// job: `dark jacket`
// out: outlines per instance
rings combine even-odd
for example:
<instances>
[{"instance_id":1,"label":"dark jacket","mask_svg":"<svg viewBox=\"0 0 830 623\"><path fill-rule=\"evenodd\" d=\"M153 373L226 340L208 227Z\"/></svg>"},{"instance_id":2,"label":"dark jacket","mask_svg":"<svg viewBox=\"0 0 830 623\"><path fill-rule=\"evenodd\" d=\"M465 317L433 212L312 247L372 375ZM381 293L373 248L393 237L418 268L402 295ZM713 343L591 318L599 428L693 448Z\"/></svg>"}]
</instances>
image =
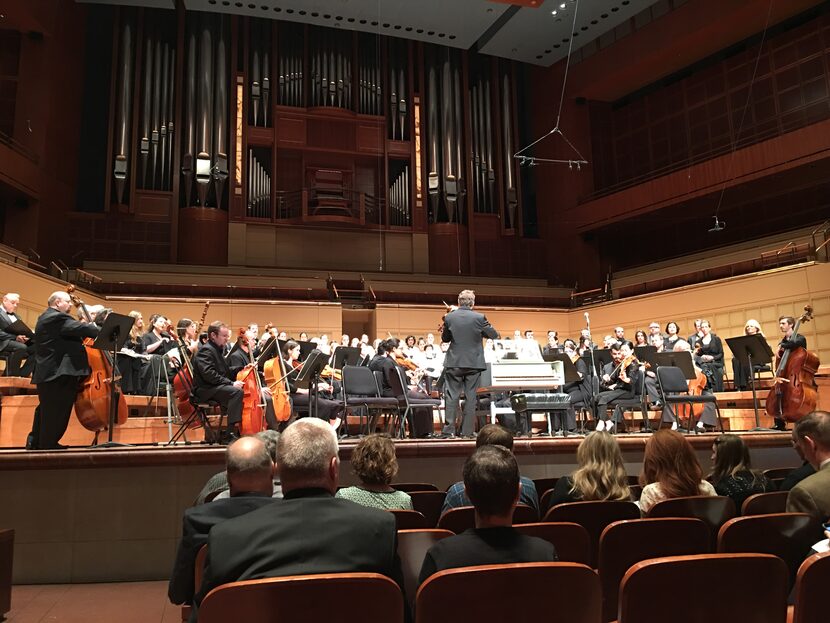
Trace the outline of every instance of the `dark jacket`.
<instances>
[{"instance_id":1,"label":"dark jacket","mask_svg":"<svg viewBox=\"0 0 830 623\"><path fill-rule=\"evenodd\" d=\"M194 387L216 387L233 384L235 378L220 348L212 342L208 341L198 349L193 361L193 373Z\"/></svg>"},{"instance_id":2,"label":"dark jacket","mask_svg":"<svg viewBox=\"0 0 830 623\"><path fill-rule=\"evenodd\" d=\"M213 527L223 521L240 516L275 502L270 496L251 493L219 500L186 509L183 516L182 534L168 587L168 597L174 605L192 602L194 594L195 561L199 551L208 541L208 535Z\"/></svg>"},{"instance_id":3,"label":"dark jacket","mask_svg":"<svg viewBox=\"0 0 830 623\"><path fill-rule=\"evenodd\" d=\"M464 306L454 311L447 313L444 320L444 329L442 333L442 341L451 343L444 359L444 368L464 368L482 370L486 369L482 343L483 338L498 338L499 334L490 324L484 315Z\"/></svg>"},{"instance_id":4,"label":"dark jacket","mask_svg":"<svg viewBox=\"0 0 830 623\"><path fill-rule=\"evenodd\" d=\"M35 330L36 364L32 379L35 384L53 380L60 376L69 376L86 377L91 373L82 339L88 337L93 338L98 335L99 329L96 325L74 320L70 315L49 307L38 319Z\"/></svg>"},{"instance_id":5,"label":"dark jacket","mask_svg":"<svg viewBox=\"0 0 830 623\"><path fill-rule=\"evenodd\" d=\"M17 335L4 331L8 326L12 324L12 320L4 309L0 306L0 350L3 350L10 341L16 341Z\"/></svg>"}]
</instances>

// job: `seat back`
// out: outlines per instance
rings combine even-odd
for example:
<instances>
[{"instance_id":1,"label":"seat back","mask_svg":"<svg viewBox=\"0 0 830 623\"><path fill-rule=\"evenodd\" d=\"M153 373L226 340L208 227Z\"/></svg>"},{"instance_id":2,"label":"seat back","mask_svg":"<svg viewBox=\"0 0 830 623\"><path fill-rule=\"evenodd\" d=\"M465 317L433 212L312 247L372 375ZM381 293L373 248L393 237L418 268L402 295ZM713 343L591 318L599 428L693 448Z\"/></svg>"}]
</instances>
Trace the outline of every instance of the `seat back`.
<instances>
[{"instance_id":1,"label":"seat back","mask_svg":"<svg viewBox=\"0 0 830 623\"><path fill-rule=\"evenodd\" d=\"M752 495L745 499L741 508L741 515L745 516L781 513L786 512L786 502L789 492L785 491L773 491L775 492L760 493Z\"/></svg>"},{"instance_id":2,"label":"seat back","mask_svg":"<svg viewBox=\"0 0 830 623\"><path fill-rule=\"evenodd\" d=\"M539 504L540 512L542 516L546 513L550 506L550 502L553 495L554 489L549 489L540 496L539 500Z\"/></svg>"},{"instance_id":3,"label":"seat back","mask_svg":"<svg viewBox=\"0 0 830 623\"><path fill-rule=\"evenodd\" d=\"M707 554L702 555L667 557L648 560L636 564L627 571L620 586L618 623L652 623L656 621L676 623L698 623L702 621L750 621L754 623L784 623L787 613L786 564L777 557L765 554ZM690 586L706 586L701 594L694 594L684 598L681 592ZM759 589L759 581L763 581L763 589Z\"/></svg>"},{"instance_id":4,"label":"seat back","mask_svg":"<svg viewBox=\"0 0 830 623\"><path fill-rule=\"evenodd\" d=\"M600 619L600 586L598 577L588 566L572 563L557 562L553 563L531 563L477 566L445 570L433 575L421 585L416 598L416 623L456 623L470 621L544 621L548 623L598 623ZM474 596L504 596L506 589L517 598L462 598ZM520 596L545 595L546 599L519 598Z\"/></svg>"},{"instance_id":5,"label":"seat back","mask_svg":"<svg viewBox=\"0 0 830 623\"><path fill-rule=\"evenodd\" d=\"M13 556L15 532L13 529L0 529L0 621L11 608L12 579Z\"/></svg>"},{"instance_id":6,"label":"seat back","mask_svg":"<svg viewBox=\"0 0 830 623\"><path fill-rule=\"evenodd\" d=\"M408 510L392 509L387 512L393 513L395 517L397 530L425 529L429 527L427 520L422 513L414 510Z\"/></svg>"},{"instance_id":7,"label":"seat back","mask_svg":"<svg viewBox=\"0 0 830 623\"><path fill-rule=\"evenodd\" d=\"M712 552L716 549L718 531L723 524L736 515L735 503L731 498L723 496L690 496L669 499L658 502L649 510L647 517L651 518L668 517L692 517L700 519L710 528L711 536Z\"/></svg>"},{"instance_id":8,"label":"seat back","mask_svg":"<svg viewBox=\"0 0 830 623\"><path fill-rule=\"evenodd\" d=\"M659 387L664 397L669 394L688 394L688 383L683 372L679 367L671 366L658 366L656 372Z\"/></svg>"},{"instance_id":9,"label":"seat back","mask_svg":"<svg viewBox=\"0 0 830 623\"><path fill-rule=\"evenodd\" d=\"M377 381L373 372L368 367L356 366L344 366L342 369L342 384L344 396L358 396L379 397L380 393Z\"/></svg>"},{"instance_id":10,"label":"seat back","mask_svg":"<svg viewBox=\"0 0 830 623\"><path fill-rule=\"evenodd\" d=\"M410 605L414 605L416 593L419 586L418 582L421 568L428 550L436 543L442 539L453 535L451 531L436 529L419 529L415 530L399 530L397 534L397 550L401 563L406 597Z\"/></svg>"},{"instance_id":11,"label":"seat back","mask_svg":"<svg viewBox=\"0 0 830 623\"><path fill-rule=\"evenodd\" d=\"M591 544L591 567L597 567L599 540L603 530L610 524L616 521L635 519L639 519L641 515L639 508L635 503L623 501L587 501L560 504L550 509L546 514L543 521L548 522L572 522L582 525L588 532Z\"/></svg>"},{"instance_id":12,"label":"seat back","mask_svg":"<svg viewBox=\"0 0 830 623\"><path fill-rule=\"evenodd\" d=\"M402 377L403 372L397 366L392 370L388 370L386 376L387 376L387 380L392 390L393 395L400 401L408 402L407 397L406 384Z\"/></svg>"},{"instance_id":13,"label":"seat back","mask_svg":"<svg viewBox=\"0 0 830 623\"><path fill-rule=\"evenodd\" d=\"M558 477L546 477L548 478L533 479L534 484L537 492L540 497L546 492L555 488L556 484L559 479ZM540 508L545 509L545 506Z\"/></svg>"},{"instance_id":14,"label":"seat back","mask_svg":"<svg viewBox=\"0 0 830 623\"><path fill-rule=\"evenodd\" d=\"M600 538L599 546L598 567L603 593L603 613L604 621L611 621L617 618L618 602L618 594L620 583L626 572L632 565L651 558L708 553L710 548L710 536L709 529L701 520L694 518L659 518L655 519L639 519L615 522L606 527Z\"/></svg>"},{"instance_id":15,"label":"seat back","mask_svg":"<svg viewBox=\"0 0 830 623\"><path fill-rule=\"evenodd\" d=\"M409 493L412 500L413 509L422 513L425 517L429 527L435 527L437 525L446 496L446 492L440 491L413 491Z\"/></svg>"},{"instance_id":16,"label":"seat back","mask_svg":"<svg viewBox=\"0 0 830 623\"><path fill-rule=\"evenodd\" d=\"M475 527L475 512L473 506L463 506L450 509L442 514L439 519L437 524L437 528L449 530L457 534L459 534L470 528ZM525 505L519 504L514 507L513 524L529 523L538 521L538 516L535 509Z\"/></svg>"},{"instance_id":17,"label":"seat back","mask_svg":"<svg viewBox=\"0 0 830 623\"><path fill-rule=\"evenodd\" d=\"M512 522L514 525L521 524L539 522L539 515L535 508L524 504L517 504L514 508Z\"/></svg>"},{"instance_id":18,"label":"seat back","mask_svg":"<svg viewBox=\"0 0 830 623\"><path fill-rule=\"evenodd\" d=\"M721 528L718 535L718 553L765 553L777 556L788 565L790 586L794 584L796 574L801 563L809 553L812 545L822 538L822 529L818 520L806 513L780 513L774 514L740 517L727 521Z\"/></svg>"},{"instance_id":19,"label":"seat back","mask_svg":"<svg viewBox=\"0 0 830 623\"><path fill-rule=\"evenodd\" d=\"M579 524L568 522L537 522L514 525L515 529L522 534L543 539L553 544L560 562L570 562L588 565L590 561L591 547L590 538L586 529Z\"/></svg>"},{"instance_id":20,"label":"seat back","mask_svg":"<svg viewBox=\"0 0 830 623\"><path fill-rule=\"evenodd\" d=\"M410 483L393 483L390 485L393 489L409 493L414 492L428 491L432 492L439 491L436 485L429 483L416 483L412 482Z\"/></svg>"},{"instance_id":21,"label":"seat back","mask_svg":"<svg viewBox=\"0 0 830 623\"><path fill-rule=\"evenodd\" d=\"M763 475L770 479L783 479L787 477L793 470L798 469L795 467L787 467L783 468L774 468L763 470Z\"/></svg>"},{"instance_id":22,"label":"seat back","mask_svg":"<svg viewBox=\"0 0 830 623\"><path fill-rule=\"evenodd\" d=\"M230 621L244 621L248 623L272 623L276 621L337 621L341 623L364 623L368 621L403 622L403 600L399 586L385 576L374 573L344 573L294 576L243 581L222 585L212 590L205 598L200 607L198 619L200 623L226 623Z\"/></svg>"},{"instance_id":23,"label":"seat back","mask_svg":"<svg viewBox=\"0 0 830 623\"><path fill-rule=\"evenodd\" d=\"M819 554L814 554L808 557L800 567L797 576L794 595L795 601L792 623L814 623L827 617L827 600L823 591L830 585L830 551Z\"/></svg>"}]
</instances>

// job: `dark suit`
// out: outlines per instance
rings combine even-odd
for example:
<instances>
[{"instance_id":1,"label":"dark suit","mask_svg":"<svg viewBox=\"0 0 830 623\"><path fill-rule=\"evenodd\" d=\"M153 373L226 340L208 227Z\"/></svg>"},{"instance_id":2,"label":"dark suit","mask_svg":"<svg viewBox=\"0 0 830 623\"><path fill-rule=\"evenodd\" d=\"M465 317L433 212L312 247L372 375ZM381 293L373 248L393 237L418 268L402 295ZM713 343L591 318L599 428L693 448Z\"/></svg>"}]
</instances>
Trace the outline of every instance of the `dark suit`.
<instances>
[{"instance_id":1,"label":"dark suit","mask_svg":"<svg viewBox=\"0 0 830 623\"><path fill-rule=\"evenodd\" d=\"M240 516L274 502L273 498L265 495L251 493L215 501L186 509L183 516L182 533L168 587L168 597L173 604L191 603L195 592L194 582L196 557L201 547L207 543L210 530L220 522Z\"/></svg>"},{"instance_id":2,"label":"dark suit","mask_svg":"<svg viewBox=\"0 0 830 623\"><path fill-rule=\"evenodd\" d=\"M38 319L35 330L36 365L32 380L37 387L39 405L36 410L32 432L32 446L42 449L56 448L61 437L65 433L78 390L79 380L88 376L91 372L83 342L84 337L95 338L100 330L96 325L76 321L70 315L49 307Z\"/></svg>"},{"instance_id":3,"label":"dark suit","mask_svg":"<svg viewBox=\"0 0 830 623\"><path fill-rule=\"evenodd\" d=\"M19 318L15 313L14 320L0 305L0 353L10 353L7 363L6 376L30 376L34 367L35 359L35 347L32 339L27 343L17 341L17 335L5 331L6 328ZM26 362L21 368L20 361L25 358Z\"/></svg>"},{"instance_id":4,"label":"dark suit","mask_svg":"<svg viewBox=\"0 0 830 623\"><path fill-rule=\"evenodd\" d=\"M348 500L336 498L323 489L301 489L288 492L283 500L219 524L210 531L208 542L208 557L203 581L195 601L197 606L211 589L225 583L252 579L293 575L351 572L373 572L385 575L403 587L402 571L397 552L396 525L393 513L361 506ZM191 622L197 621L197 612L194 606Z\"/></svg>"},{"instance_id":5,"label":"dark suit","mask_svg":"<svg viewBox=\"0 0 830 623\"><path fill-rule=\"evenodd\" d=\"M212 400L220 404L228 412L228 426L236 425L241 421L244 393L242 389L234 386L234 379L236 378L223 355L222 349L209 340L198 349L193 360L193 395L200 401Z\"/></svg>"},{"instance_id":6,"label":"dark suit","mask_svg":"<svg viewBox=\"0 0 830 623\"><path fill-rule=\"evenodd\" d=\"M454 434L457 409L462 393L465 397L464 412L461 431L461 435L472 435L475 427L476 392L480 384L480 372L486 369L482 343L483 338L498 338L499 334L490 324L484 315L464 306L445 315L442 340L450 344L444 360L446 415L444 434Z\"/></svg>"}]
</instances>

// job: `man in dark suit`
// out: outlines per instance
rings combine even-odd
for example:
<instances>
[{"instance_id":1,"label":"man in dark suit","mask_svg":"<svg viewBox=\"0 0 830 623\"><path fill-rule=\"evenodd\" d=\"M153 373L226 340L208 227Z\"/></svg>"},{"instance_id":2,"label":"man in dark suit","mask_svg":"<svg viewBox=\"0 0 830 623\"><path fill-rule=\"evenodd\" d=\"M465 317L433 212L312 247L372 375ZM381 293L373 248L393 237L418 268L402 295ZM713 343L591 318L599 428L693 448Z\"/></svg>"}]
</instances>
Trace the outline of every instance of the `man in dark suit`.
<instances>
[{"instance_id":1,"label":"man in dark suit","mask_svg":"<svg viewBox=\"0 0 830 623\"><path fill-rule=\"evenodd\" d=\"M792 432L793 444L817 472L803 479L790 490L787 499L786 512L801 512L810 514L821 522L826 522L830 517L830 411L815 411L798 420Z\"/></svg>"},{"instance_id":2,"label":"man in dark suit","mask_svg":"<svg viewBox=\"0 0 830 623\"><path fill-rule=\"evenodd\" d=\"M24 335L17 335L5 331L10 325L18 320L16 313L20 298L18 293L8 293L3 296L0 306L0 353L9 354L6 372L6 376L21 376L26 377L31 376L35 361L35 349L34 342ZM25 364L21 367L20 362L25 358Z\"/></svg>"},{"instance_id":3,"label":"man in dark suit","mask_svg":"<svg viewBox=\"0 0 830 623\"><path fill-rule=\"evenodd\" d=\"M230 497L186 509L183 518L182 534L168 588L168 597L173 604L191 603L195 592L194 579L196 557L201 547L207 543L209 533L214 526L225 520L240 516L274 502L272 497L275 466L264 442L256 437L243 437L229 446L226 457L226 470L230 492Z\"/></svg>"},{"instance_id":4,"label":"man in dark suit","mask_svg":"<svg viewBox=\"0 0 830 623\"><path fill-rule=\"evenodd\" d=\"M203 581L195 601L198 606L211 589L225 583L252 579L293 575L351 572L373 572L385 575L403 587L402 573L397 551L395 518L391 513L358 505L348 500L335 498L339 477L339 460L336 433L329 424L316 418L304 418L292 424L282 433L278 445L279 469L284 495L283 500L217 525L209 532L207 563ZM198 617L195 606L191 619L194 623Z\"/></svg>"},{"instance_id":5,"label":"man in dark suit","mask_svg":"<svg viewBox=\"0 0 830 623\"><path fill-rule=\"evenodd\" d=\"M557 558L553 544L539 538L522 535L512 525L514 506L518 501L521 489L518 465L514 455L506 448L496 445L478 447L465 463L463 473L464 487L475 509L475 528L469 529L461 534L443 539L431 547L424 560L419 577L420 585L433 574L446 569L470 566L532 562L555 562Z\"/></svg>"},{"instance_id":6,"label":"man in dark suit","mask_svg":"<svg viewBox=\"0 0 830 623\"><path fill-rule=\"evenodd\" d=\"M798 348L807 349L807 340L802 334L794 334L796 319L787 315L779 317L779 328L783 336L782 340L779 344L778 356L779 360L783 356L785 352ZM786 430L786 421L782 418L774 418L775 423L774 427L779 430ZM778 376L775 382L777 383L782 382Z\"/></svg>"},{"instance_id":7,"label":"man in dark suit","mask_svg":"<svg viewBox=\"0 0 830 623\"><path fill-rule=\"evenodd\" d=\"M96 325L75 320L67 313L72 305L69 295L63 291L56 291L49 297L47 310L39 317L35 329L36 365L32 380L37 387L39 405L35 412L33 428L26 446L30 449L56 449L64 447L58 443L66 430L74 402L78 393L79 381L91 373L83 343L85 337L95 338L100 330Z\"/></svg>"},{"instance_id":8,"label":"man in dark suit","mask_svg":"<svg viewBox=\"0 0 830 623\"><path fill-rule=\"evenodd\" d=\"M458 307L454 307L445 315L442 340L450 344L444 360L444 390L446 406L446 420L442 435L446 437L453 437L455 433L456 415L461 395L465 396L464 412L461 430L462 437L474 437L475 421L476 392L480 385L481 371L486 369L482 343L483 338L498 338L499 334L490 324L484 315L473 311L476 296L472 290L463 290L458 297Z\"/></svg>"},{"instance_id":9,"label":"man in dark suit","mask_svg":"<svg viewBox=\"0 0 830 623\"><path fill-rule=\"evenodd\" d=\"M227 442L239 437L238 426L241 421L244 394L242 381L237 381L224 356L225 347L230 337L230 331L227 325L217 321L208 326L208 342L199 348L193 360L193 392L198 401L212 400L220 404L227 412L228 429Z\"/></svg>"}]
</instances>

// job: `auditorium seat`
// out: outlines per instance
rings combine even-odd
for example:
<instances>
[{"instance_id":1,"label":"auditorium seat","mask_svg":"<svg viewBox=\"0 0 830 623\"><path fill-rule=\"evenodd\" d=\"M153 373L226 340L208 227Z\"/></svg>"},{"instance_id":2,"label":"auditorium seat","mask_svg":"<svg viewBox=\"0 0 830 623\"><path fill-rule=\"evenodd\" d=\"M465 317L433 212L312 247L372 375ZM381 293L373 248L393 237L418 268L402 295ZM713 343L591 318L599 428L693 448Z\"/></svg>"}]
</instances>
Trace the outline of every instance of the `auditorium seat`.
<instances>
[{"instance_id":1,"label":"auditorium seat","mask_svg":"<svg viewBox=\"0 0 830 623\"><path fill-rule=\"evenodd\" d=\"M590 561L591 544L587 530L581 525L570 522L537 522L514 525L515 530L525 535L537 537L545 540L553 544L560 562L573 562L588 565Z\"/></svg>"},{"instance_id":2,"label":"auditorium seat","mask_svg":"<svg viewBox=\"0 0 830 623\"><path fill-rule=\"evenodd\" d=\"M537 494L540 498L549 490L553 490L560 477L547 477L545 478L533 479L534 485L536 489Z\"/></svg>"},{"instance_id":3,"label":"auditorium seat","mask_svg":"<svg viewBox=\"0 0 830 623\"><path fill-rule=\"evenodd\" d=\"M648 512L647 517L651 518L668 517L692 517L700 519L709 526L711 533L711 548L713 552L716 548L718 531L723 524L736 515L735 503L731 498L723 496L690 496L669 499L656 503Z\"/></svg>"},{"instance_id":4,"label":"auditorium seat","mask_svg":"<svg viewBox=\"0 0 830 623\"><path fill-rule=\"evenodd\" d=\"M651 623L660 622L683 623L720 622L785 623L787 609L786 564L777 557L766 554L705 554L701 555L667 557L648 560L636 564L627 571L620 585L619 612L618 623Z\"/></svg>"},{"instance_id":5,"label":"auditorium seat","mask_svg":"<svg viewBox=\"0 0 830 623\"><path fill-rule=\"evenodd\" d=\"M775 491L763 493L755 494L745 499L741 508L741 516L760 515L778 513L782 513L786 511L786 502L789 492L787 491Z\"/></svg>"},{"instance_id":6,"label":"auditorium seat","mask_svg":"<svg viewBox=\"0 0 830 623\"><path fill-rule=\"evenodd\" d=\"M602 533L599 543L598 569L603 591L603 613L604 621L612 621L617 618L619 585L627 570L636 563L652 558L710 553L710 535L708 527L701 520L694 518L649 518L614 522L606 527Z\"/></svg>"},{"instance_id":7,"label":"auditorium seat","mask_svg":"<svg viewBox=\"0 0 830 623\"><path fill-rule=\"evenodd\" d=\"M460 534L466 530L475 526L475 520L474 507L470 506L463 506L450 509L441 515L438 521L437 527L443 529L450 530L456 534ZM538 515L532 507L518 503L514 508L513 521L514 524L530 523L538 521Z\"/></svg>"},{"instance_id":8,"label":"auditorium seat","mask_svg":"<svg viewBox=\"0 0 830 623\"><path fill-rule=\"evenodd\" d=\"M573 563L557 562L492 565L451 569L436 573L422 584L417 594L415 611L417 623L459 623L479 621L503 621L559 623L600 623L601 590L598 576L587 566ZM535 595L545 595L544 599L529 598Z\"/></svg>"},{"instance_id":9,"label":"auditorium seat","mask_svg":"<svg viewBox=\"0 0 830 623\"><path fill-rule=\"evenodd\" d=\"M396 490L409 493L417 491L438 491L438 487L436 485L429 483L393 483L389 486Z\"/></svg>"},{"instance_id":10,"label":"auditorium seat","mask_svg":"<svg viewBox=\"0 0 830 623\"><path fill-rule=\"evenodd\" d=\"M243 621L247 623L275 623L305 621L336 621L340 623L364 623L368 621L382 621L386 623L403 623L403 600L400 588L390 578L374 573L344 573L294 576L243 581L222 585L212 590L204 599L199 610L199 623L226 623L230 621Z\"/></svg>"},{"instance_id":11,"label":"auditorium seat","mask_svg":"<svg viewBox=\"0 0 830 623\"><path fill-rule=\"evenodd\" d=\"M207 557L207 544L203 544L198 550L194 565L194 587L197 594L200 589ZM182 621L188 621L191 613L191 604L186 603L181 606L181 615Z\"/></svg>"},{"instance_id":12,"label":"auditorium seat","mask_svg":"<svg viewBox=\"0 0 830 623\"><path fill-rule=\"evenodd\" d=\"M571 522L579 524L586 528L591 541L591 566L595 568L597 564L599 540L603 530L610 524L616 521L635 519L639 519L641 514L638 506L632 502L620 501L586 501L560 504L550 509L544 517L544 522Z\"/></svg>"},{"instance_id":13,"label":"auditorium seat","mask_svg":"<svg viewBox=\"0 0 830 623\"><path fill-rule=\"evenodd\" d=\"M810 552L811 546L823 538L822 528L819 521L807 513L780 513L774 514L740 517L729 520L719 530L717 549L719 553L765 553L777 556L785 562L789 569L790 587L794 582L799 566Z\"/></svg>"},{"instance_id":14,"label":"auditorium seat","mask_svg":"<svg viewBox=\"0 0 830 623\"><path fill-rule=\"evenodd\" d=\"M418 586L419 575L426 554L431 547L440 540L453 535L451 531L438 529L420 529L418 530L399 530L397 534L397 551L401 562L406 598L410 602L410 606L414 604Z\"/></svg>"},{"instance_id":15,"label":"auditorium seat","mask_svg":"<svg viewBox=\"0 0 830 623\"><path fill-rule=\"evenodd\" d=\"M11 610L11 604L12 576L14 543L15 531L12 529L0 529L0 620L3 620L5 614Z\"/></svg>"},{"instance_id":16,"label":"auditorium seat","mask_svg":"<svg viewBox=\"0 0 830 623\"><path fill-rule=\"evenodd\" d=\"M394 514L395 517L397 530L422 529L429 528L427 520L422 513L414 510L405 510L396 509L388 511Z\"/></svg>"},{"instance_id":17,"label":"auditorium seat","mask_svg":"<svg viewBox=\"0 0 830 623\"><path fill-rule=\"evenodd\" d=\"M830 552L810 555L801 565L796 578L794 594L794 606L791 611L792 617L792 623L815 623L827 619L827 599L823 591L830 585Z\"/></svg>"},{"instance_id":18,"label":"auditorium seat","mask_svg":"<svg viewBox=\"0 0 830 623\"><path fill-rule=\"evenodd\" d=\"M412 501L413 509L420 512L425 516L428 526L432 528L437 525L446 496L446 492L440 491L411 491L409 494Z\"/></svg>"}]
</instances>

